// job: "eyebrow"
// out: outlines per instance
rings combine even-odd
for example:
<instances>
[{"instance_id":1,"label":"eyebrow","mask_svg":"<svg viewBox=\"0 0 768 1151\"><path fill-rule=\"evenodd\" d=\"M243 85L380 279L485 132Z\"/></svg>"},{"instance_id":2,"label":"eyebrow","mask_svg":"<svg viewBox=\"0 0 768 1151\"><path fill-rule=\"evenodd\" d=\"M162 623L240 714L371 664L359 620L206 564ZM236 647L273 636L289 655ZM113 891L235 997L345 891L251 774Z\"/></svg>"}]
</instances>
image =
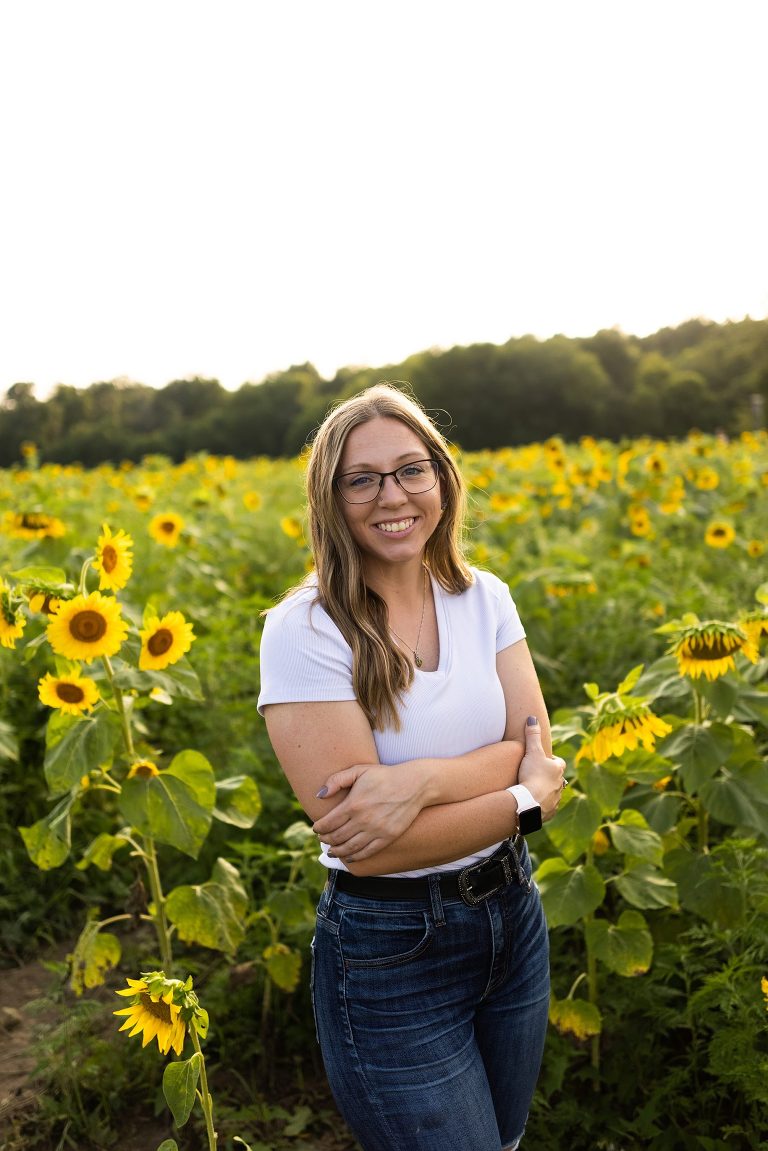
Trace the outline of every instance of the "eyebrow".
<instances>
[{"instance_id":1,"label":"eyebrow","mask_svg":"<svg viewBox=\"0 0 768 1151\"><path fill-rule=\"evenodd\" d=\"M419 454L416 449L413 449L394 458L396 462L402 461L428 459L433 458L428 455L423 456ZM353 463L344 468L344 472L353 471L381 471L366 463Z\"/></svg>"}]
</instances>

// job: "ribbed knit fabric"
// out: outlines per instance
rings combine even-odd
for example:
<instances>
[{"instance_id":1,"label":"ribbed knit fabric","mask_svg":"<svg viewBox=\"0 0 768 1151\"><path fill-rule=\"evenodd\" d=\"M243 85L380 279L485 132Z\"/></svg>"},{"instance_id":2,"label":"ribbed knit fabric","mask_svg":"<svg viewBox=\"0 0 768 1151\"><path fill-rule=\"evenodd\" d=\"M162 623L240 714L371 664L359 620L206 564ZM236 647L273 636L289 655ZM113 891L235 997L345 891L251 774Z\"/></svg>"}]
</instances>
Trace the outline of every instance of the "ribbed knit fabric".
<instances>
[{"instance_id":1,"label":"ribbed knit fabric","mask_svg":"<svg viewBox=\"0 0 768 1151\"><path fill-rule=\"evenodd\" d=\"M415 681L400 706L401 726L399 733L390 729L373 733L381 764L394 764L421 757L453 757L503 739L506 722L504 694L496 673L496 653L526 637L507 585L490 573L474 569L475 583L459 595L447 593L432 579L440 642L440 660L436 671L415 670ZM261 690L258 702L259 712L270 703L353 700L351 650L334 623L315 599L316 589L310 585L268 612L261 645ZM493 852L495 844L477 855L445 865L452 868L464 866ZM322 853L321 862L330 867L344 866ZM434 869L420 869L403 875L423 875Z\"/></svg>"}]
</instances>

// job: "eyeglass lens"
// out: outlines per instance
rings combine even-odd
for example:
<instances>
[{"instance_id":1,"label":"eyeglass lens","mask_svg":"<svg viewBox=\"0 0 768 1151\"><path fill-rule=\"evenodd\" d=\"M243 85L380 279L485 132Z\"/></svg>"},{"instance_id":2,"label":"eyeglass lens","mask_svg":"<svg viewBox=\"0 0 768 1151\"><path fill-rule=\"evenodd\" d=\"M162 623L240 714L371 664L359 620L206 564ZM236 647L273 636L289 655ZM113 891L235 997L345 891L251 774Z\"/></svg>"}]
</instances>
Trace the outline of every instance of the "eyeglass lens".
<instances>
[{"instance_id":1,"label":"eyeglass lens","mask_svg":"<svg viewBox=\"0 0 768 1151\"><path fill-rule=\"evenodd\" d=\"M429 459L410 462L392 472L383 473L375 471L352 472L341 475L336 480L339 490L346 501L353 503L366 503L376 498L387 476L393 476L402 488L411 495L429 491L437 483L438 469L437 461Z\"/></svg>"}]
</instances>

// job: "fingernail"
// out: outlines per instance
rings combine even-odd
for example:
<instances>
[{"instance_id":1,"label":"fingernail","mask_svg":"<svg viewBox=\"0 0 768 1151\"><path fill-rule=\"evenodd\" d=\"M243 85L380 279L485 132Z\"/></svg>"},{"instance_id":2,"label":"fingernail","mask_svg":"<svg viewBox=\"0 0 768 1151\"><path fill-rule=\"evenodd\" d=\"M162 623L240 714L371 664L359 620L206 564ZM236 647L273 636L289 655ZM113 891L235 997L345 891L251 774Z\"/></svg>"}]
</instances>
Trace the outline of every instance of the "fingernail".
<instances>
[{"instance_id":1,"label":"fingernail","mask_svg":"<svg viewBox=\"0 0 768 1151\"><path fill-rule=\"evenodd\" d=\"M325 855L329 858L337 858L332 850L327 850Z\"/></svg>"},{"instance_id":2,"label":"fingernail","mask_svg":"<svg viewBox=\"0 0 768 1151\"><path fill-rule=\"evenodd\" d=\"M323 785L316 794L316 798L323 798L327 795L328 791L328 787Z\"/></svg>"},{"instance_id":3,"label":"fingernail","mask_svg":"<svg viewBox=\"0 0 768 1151\"><path fill-rule=\"evenodd\" d=\"M533 716L527 716L527 726L533 726L538 724L537 717Z\"/></svg>"}]
</instances>

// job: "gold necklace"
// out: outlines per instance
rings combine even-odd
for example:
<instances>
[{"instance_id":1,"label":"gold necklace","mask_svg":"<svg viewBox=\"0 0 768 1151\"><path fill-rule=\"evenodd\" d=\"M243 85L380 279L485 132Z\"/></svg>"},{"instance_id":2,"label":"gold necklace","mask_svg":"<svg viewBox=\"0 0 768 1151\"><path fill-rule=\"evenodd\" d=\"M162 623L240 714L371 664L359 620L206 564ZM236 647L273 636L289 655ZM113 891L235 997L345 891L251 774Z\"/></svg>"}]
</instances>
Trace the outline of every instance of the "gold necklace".
<instances>
[{"instance_id":1,"label":"gold necklace","mask_svg":"<svg viewBox=\"0 0 768 1151\"><path fill-rule=\"evenodd\" d=\"M415 666L420 669L423 665L423 659L418 653L418 649L424 621L426 600L427 580L427 571L424 567L424 575L421 617L415 647L411 647L389 624L389 629L398 641L412 652L414 660Z\"/></svg>"}]
</instances>

